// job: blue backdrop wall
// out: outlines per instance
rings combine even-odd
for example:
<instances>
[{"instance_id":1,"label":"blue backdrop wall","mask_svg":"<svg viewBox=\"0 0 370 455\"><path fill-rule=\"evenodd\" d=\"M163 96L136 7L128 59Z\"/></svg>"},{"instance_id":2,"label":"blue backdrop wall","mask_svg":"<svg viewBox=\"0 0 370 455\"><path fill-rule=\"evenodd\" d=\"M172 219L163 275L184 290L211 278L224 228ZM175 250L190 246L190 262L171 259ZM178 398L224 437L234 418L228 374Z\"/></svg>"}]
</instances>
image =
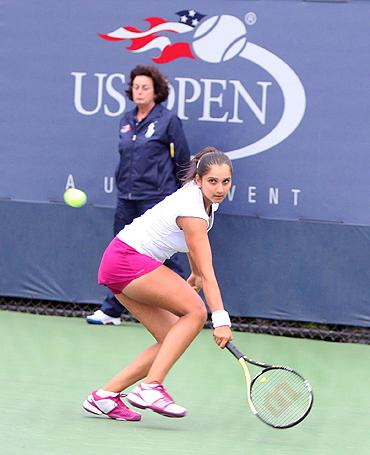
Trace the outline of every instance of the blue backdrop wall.
<instances>
[{"instance_id":1,"label":"blue backdrop wall","mask_svg":"<svg viewBox=\"0 0 370 455\"><path fill-rule=\"evenodd\" d=\"M113 177L118 158L117 149L119 115L133 106L124 94L130 70L138 63L156 65L168 76L172 89L167 104L182 120L193 153L206 145L216 145L233 159L235 174L232 188L217 217L211 236L215 265L227 306L233 314L309 321L370 325L368 265L370 226L368 165L370 140L367 71L370 42L366 19L370 12L370 2L322 3L293 0L279 1L198 1L196 6L181 1L137 2L133 8L118 0L73 2L6 0L2 2L1 42L0 50L4 64L0 77L2 106L0 166L0 294L81 302L100 302L105 292L95 284L100 255L111 238L115 193ZM64 206L61 199L67 186L76 186L88 192L88 206L78 210Z\"/></svg>"}]
</instances>

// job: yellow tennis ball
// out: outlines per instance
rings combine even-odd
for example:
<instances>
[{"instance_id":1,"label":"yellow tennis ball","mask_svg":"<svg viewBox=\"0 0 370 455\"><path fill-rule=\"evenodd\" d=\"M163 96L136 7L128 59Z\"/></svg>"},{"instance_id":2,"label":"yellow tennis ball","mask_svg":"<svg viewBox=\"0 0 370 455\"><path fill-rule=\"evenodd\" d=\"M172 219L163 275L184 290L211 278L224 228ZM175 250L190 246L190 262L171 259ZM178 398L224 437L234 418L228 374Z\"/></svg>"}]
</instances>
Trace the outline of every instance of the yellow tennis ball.
<instances>
[{"instance_id":1,"label":"yellow tennis ball","mask_svg":"<svg viewBox=\"0 0 370 455\"><path fill-rule=\"evenodd\" d=\"M263 383L267 382L267 378L265 377L261 377L260 380L261 383Z\"/></svg>"},{"instance_id":2,"label":"yellow tennis ball","mask_svg":"<svg viewBox=\"0 0 370 455\"><path fill-rule=\"evenodd\" d=\"M64 200L66 204L70 206L75 208L79 208L85 205L87 201L87 197L85 192L81 190L74 188L70 188L65 191L64 196Z\"/></svg>"}]
</instances>

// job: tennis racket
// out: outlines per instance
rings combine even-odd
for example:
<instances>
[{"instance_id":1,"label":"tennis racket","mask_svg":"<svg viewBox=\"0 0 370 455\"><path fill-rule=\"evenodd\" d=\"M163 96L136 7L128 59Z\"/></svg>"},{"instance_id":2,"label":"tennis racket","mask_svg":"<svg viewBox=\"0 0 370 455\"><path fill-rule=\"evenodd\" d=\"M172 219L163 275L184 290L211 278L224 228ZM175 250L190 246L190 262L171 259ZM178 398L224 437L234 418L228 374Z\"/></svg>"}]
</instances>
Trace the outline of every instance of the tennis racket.
<instances>
[{"instance_id":1,"label":"tennis racket","mask_svg":"<svg viewBox=\"0 0 370 455\"><path fill-rule=\"evenodd\" d=\"M304 377L292 369L284 366L270 365L255 361L245 356L240 352L236 346L229 342L226 347L240 363L243 369L245 376L247 388L247 398L249 406L253 414L257 416L262 422L274 428L281 429L293 427L302 421L309 413L312 407L313 401L313 394L311 386ZM248 368L248 363L263 369L252 379Z\"/></svg>"}]
</instances>

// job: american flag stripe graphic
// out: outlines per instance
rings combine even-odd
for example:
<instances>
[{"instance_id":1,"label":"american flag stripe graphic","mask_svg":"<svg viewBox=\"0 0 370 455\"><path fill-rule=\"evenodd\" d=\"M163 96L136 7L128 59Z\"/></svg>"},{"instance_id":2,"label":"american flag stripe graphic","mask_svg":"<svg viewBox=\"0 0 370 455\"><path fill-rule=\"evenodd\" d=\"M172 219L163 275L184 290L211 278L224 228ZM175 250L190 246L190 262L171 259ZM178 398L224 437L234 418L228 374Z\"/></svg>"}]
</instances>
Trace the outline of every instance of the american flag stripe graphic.
<instances>
[{"instance_id":1,"label":"american flag stripe graphic","mask_svg":"<svg viewBox=\"0 0 370 455\"><path fill-rule=\"evenodd\" d=\"M149 28L144 31L132 26L124 26L106 34L97 34L103 39L110 41L116 41L131 40L131 44L126 48L131 52L140 53L159 48L160 54L152 59L155 63L162 64L170 62L180 57L195 59L190 44L186 42L172 42L168 36L162 36L165 32L180 34L187 33L194 30L194 26L188 24L183 22L185 11L182 11L180 21L176 22L168 21L160 17L149 17L144 20L149 23ZM191 10L191 14L197 14L200 19L205 16Z\"/></svg>"}]
</instances>

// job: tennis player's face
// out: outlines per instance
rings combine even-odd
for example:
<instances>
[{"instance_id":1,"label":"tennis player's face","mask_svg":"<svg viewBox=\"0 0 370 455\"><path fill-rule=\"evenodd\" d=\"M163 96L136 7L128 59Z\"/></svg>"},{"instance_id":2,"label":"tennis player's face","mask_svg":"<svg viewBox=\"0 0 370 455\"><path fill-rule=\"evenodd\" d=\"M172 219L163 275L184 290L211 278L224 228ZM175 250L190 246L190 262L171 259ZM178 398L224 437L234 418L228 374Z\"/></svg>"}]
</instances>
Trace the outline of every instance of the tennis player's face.
<instances>
[{"instance_id":1,"label":"tennis player's face","mask_svg":"<svg viewBox=\"0 0 370 455\"><path fill-rule=\"evenodd\" d=\"M230 167L226 164L220 165L212 165L207 173L201 179L197 174L196 181L202 191L204 200L207 207L212 203L221 203L226 196L231 186L232 178Z\"/></svg>"},{"instance_id":2,"label":"tennis player's face","mask_svg":"<svg viewBox=\"0 0 370 455\"><path fill-rule=\"evenodd\" d=\"M150 77L139 75L134 78L132 85L132 92L133 100L138 107L149 107L155 103L155 95L153 81Z\"/></svg>"}]
</instances>

